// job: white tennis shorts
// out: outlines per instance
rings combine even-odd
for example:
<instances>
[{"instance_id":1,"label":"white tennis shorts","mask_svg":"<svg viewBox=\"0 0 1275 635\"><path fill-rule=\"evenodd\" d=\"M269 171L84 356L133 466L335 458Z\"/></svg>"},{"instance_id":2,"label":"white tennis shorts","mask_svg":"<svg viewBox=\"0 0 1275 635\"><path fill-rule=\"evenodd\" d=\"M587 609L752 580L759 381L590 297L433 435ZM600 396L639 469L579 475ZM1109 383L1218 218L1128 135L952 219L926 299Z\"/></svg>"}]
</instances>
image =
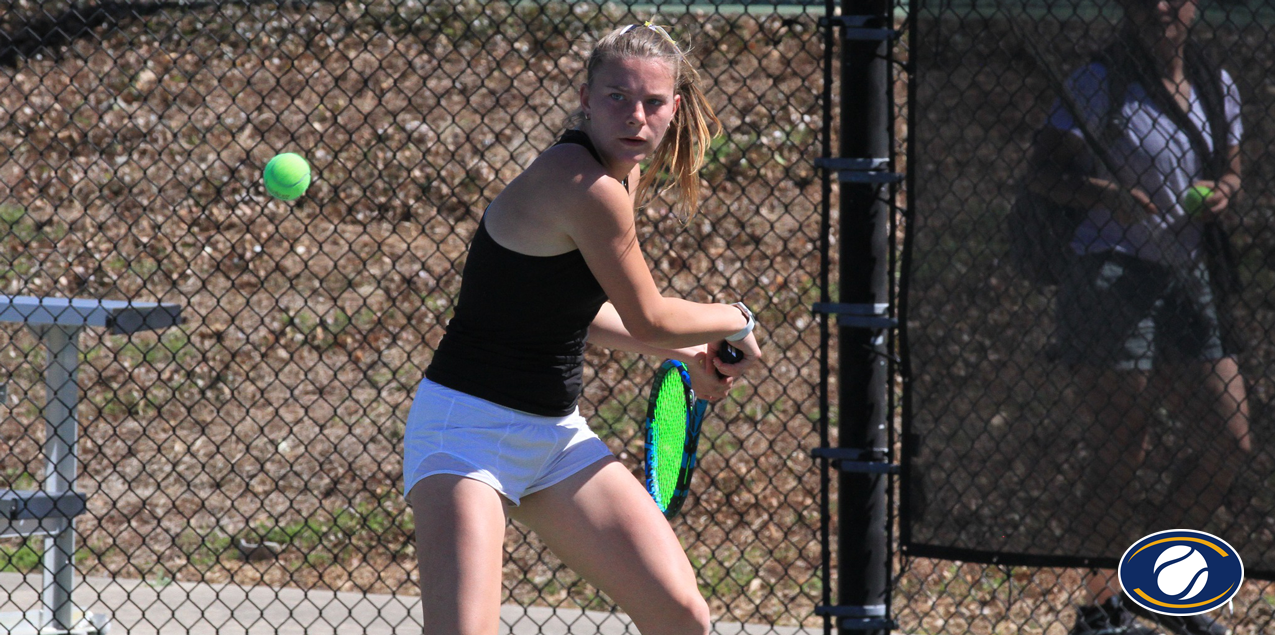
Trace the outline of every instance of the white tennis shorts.
<instances>
[{"instance_id":1,"label":"white tennis shorts","mask_svg":"<svg viewBox=\"0 0 1275 635\"><path fill-rule=\"evenodd\" d=\"M505 407L441 385L423 378L416 394L407 419L404 442L404 496L408 495L415 484L430 475L451 474L466 477L488 484L516 506L525 495L550 487L611 454L610 449L590 429L578 410L565 417L540 416Z\"/></svg>"}]
</instances>

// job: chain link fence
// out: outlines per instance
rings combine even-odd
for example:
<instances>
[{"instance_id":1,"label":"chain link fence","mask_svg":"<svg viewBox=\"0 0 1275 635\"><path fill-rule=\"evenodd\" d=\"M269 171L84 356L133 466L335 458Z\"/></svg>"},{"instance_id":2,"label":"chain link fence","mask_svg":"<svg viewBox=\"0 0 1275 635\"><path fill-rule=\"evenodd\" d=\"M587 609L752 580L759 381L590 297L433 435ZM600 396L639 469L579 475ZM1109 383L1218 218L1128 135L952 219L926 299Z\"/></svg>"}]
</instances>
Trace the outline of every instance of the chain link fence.
<instances>
[{"instance_id":1,"label":"chain link fence","mask_svg":"<svg viewBox=\"0 0 1275 635\"><path fill-rule=\"evenodd\" d=\"M638 212L642 238L660 286L671 294L703 301L745 300L762 323L769 367L715 408L706 422L693 498L675 525L717 620L794 627L821 623L812 613L829 583L820 573L819 475L808 451L818 446L819 336L809 308L819 297L821 181L813 166L823 131L824 47L817 6L379 0L327 2L15 0L0 9L0 294L163 303L181 308L179 325L128 334L87 326L78 337L78 480L85 507L75 518L75 603L126 632L421 632L412 518L401 493L401 438L411 398L451 313L467 248L483 206L555 139L575 101L590 37L621 24L653 19L689 45L725 127L702 174L710 192L699 215L683 228L660 202ZM35 330L8 323L0 331L0 484L28 492L47 485L45 351ZM537 607L555 609L571 630L590 631L614 607L515 523L506 534L505 603L527 608L503 613L506 626L533 633L547 623ZM651 360L591 349L581 410L620 459L636 472ZM0 542L1 631L26 627L11 615L40 607L43 537L7 534ZM259 177L267 159L285 150L306 156L316 173L308 194L291 205L267 197Z\"/></svg>"},{"instance_id":2,"label":"chain link fence","mask_svg":"<svg viewBox=\"0 0 1275 635\"><path fill-rule=\"evenodd\" d=\"M1269 150L1275 125L1270 78L1275 14L1266 2L1137 2L1130 0L1039 2L913 1L909 232L902 295L909 388L903 420L908 444L901 508L903 554L895 598L896 617L908 633L1070 633L1079 607L1091 604L1088 571L1113 567L1134 539L1178 526L1208 531L1230 542L1242 555L1248 578L1231 607L1210 614L1239 634L1271 633L1275 560L1275 457L1270 446L1275 290L1270 258L1275 205ZM1242 185L1222 221L1239 283L1227 297L1219 284L1197 287L1201 270L1173 258L1175 244L1200 245L1187 262L1221 263L1188 215L1174 171L1193 172L1195 142L1169 111L1174 101L1190 106L1208 145L1217 122L1202 81L1186 92L1170 81L1161 91L1132 57L1147 30L1176 28L1177 17L1151 26L1137 14L1200 10L1188 37L1234 81L1220 88L1232 134L1243 132L1237 150ZM1022 265L1036 254L1019 250L1027 230L1023 200L1033 195L1072 200L1079 213L1044 254L1063 273L1053 282L1034 281ZM1136 182L1174 230L1167 247L1124 212L1149 209L1128 190ZM1220 352L1205 297L1210 294L1221 318L1233 313L1232 338ZM1144 72L1123 84L1117 71L1094 80L1093 65ZM1075 246L1125 251L1130 257L1075 256ZM1116 184L1111 198L1095 195L1091 178ZM1208 270L1215 281L1225 282L1224 267ZM1079 102L1073 116L1062 92ZM1115 210L1116 235L1105 210ZM1237 368L1212 359L1237 359Z\"/></svg>"}]
</instances>

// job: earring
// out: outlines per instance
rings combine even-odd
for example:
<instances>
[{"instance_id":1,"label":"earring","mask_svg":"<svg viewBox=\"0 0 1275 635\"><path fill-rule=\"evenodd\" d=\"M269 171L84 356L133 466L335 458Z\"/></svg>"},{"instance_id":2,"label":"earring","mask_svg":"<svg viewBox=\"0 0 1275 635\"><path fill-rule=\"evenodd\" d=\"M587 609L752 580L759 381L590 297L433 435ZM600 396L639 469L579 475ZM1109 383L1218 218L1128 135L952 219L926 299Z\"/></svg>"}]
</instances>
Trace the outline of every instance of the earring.
<instances>
[{"instance_id":1,"label":"earring","mask_svg":"<svg viewBox=\"0 0 1275 635\"><path fill-rule=\"evenodd\" d=\"M591 119L590 116L591 115L587 112L584 113L584 118L586 121Z\"/></svg>"}]
</instances>

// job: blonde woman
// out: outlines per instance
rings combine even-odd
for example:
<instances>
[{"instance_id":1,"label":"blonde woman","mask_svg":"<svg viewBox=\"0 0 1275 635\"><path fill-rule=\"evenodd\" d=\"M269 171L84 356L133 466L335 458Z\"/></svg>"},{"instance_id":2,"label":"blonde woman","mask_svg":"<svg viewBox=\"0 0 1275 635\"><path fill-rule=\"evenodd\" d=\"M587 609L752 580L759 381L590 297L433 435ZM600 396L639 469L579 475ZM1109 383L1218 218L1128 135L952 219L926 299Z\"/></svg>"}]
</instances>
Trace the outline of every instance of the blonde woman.
<instances>
[{"instance_id":1,"label":"blonde woman","mask_svg":"<svg viewBox=\"0 0 1275 635\"><path fill-rule=\"evenodd\" d=\"M683 52L662 28L646 24L617 28L599 40L587 61L587 81L579 90L580 108L561 140L542 154L488 205L470 249L456 309L412 404L405 436L405 491L414 511L426 632L433 634L494 635L499 627L503 541L509 517L530 527L564 563L616 601L644 635L695 635L709 632L709 615L690 564L672 530L648 494L590 430L578 409L585 343L683 361L689 367L697 396L717 400L761 358L751 312L741 303L703 304L661 295L637 242L635 209L656 195L658 173L668 173L676 190L676 212L693 215L698 203L698 170L718 123ZM725 339L745 355L738 364L723 364L715 353Z\"/></svg>"}]
</instances>

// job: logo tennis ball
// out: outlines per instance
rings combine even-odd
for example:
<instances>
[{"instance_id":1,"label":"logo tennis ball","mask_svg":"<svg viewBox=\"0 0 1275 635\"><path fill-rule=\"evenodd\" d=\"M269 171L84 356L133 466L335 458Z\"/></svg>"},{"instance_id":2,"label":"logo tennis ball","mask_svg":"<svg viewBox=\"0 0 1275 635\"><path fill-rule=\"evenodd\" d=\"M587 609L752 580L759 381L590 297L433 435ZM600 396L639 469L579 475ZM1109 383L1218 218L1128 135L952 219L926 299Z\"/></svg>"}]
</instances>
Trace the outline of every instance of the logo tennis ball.
<instances>
[{"instance_id":1,"label":"logo tennis ball","mask_svg":"<svg viewBox=\"0 0 1275 635\"><path fill-rule=\"evenodd\" d=\"M276 156L268 162L263 172L264 181L267 192L276 198L286 201L292 201L304 194L310 183L311 175L309 164L299 155L294 153L284 153Z\"/></svg>"},{"instance_id":2,"label":"logo tennis ball","mask_svg":"<svg viewBox=\"0 0 1275 635\"><path fill-rule=\"evenodd\" d=\"M1199 594L1206 586L1208 579L1208 562L1200 552L1188 545L1174 545L1164 550L1156 560L1153 571L1158 587L1162 593L1180 600L1188 600Z\"/></svg>"},{"instance_id":3,"label":"logo tennis ball","mask_svg":"<svg viewBox=\"0 0 1275 635\"><path fill-rule=\"evenodd\" d=\"M1131 601L1146 610L1163 615L1186 616L1209 612L1227 604L1238 592L1243 582L1243 562L1238 552L1224 540L1209 533L1188 529L1173 529L1153 533L1138 540L1125 551L1118 568L1119 582Z\"/></svg>"}]
</instances>

